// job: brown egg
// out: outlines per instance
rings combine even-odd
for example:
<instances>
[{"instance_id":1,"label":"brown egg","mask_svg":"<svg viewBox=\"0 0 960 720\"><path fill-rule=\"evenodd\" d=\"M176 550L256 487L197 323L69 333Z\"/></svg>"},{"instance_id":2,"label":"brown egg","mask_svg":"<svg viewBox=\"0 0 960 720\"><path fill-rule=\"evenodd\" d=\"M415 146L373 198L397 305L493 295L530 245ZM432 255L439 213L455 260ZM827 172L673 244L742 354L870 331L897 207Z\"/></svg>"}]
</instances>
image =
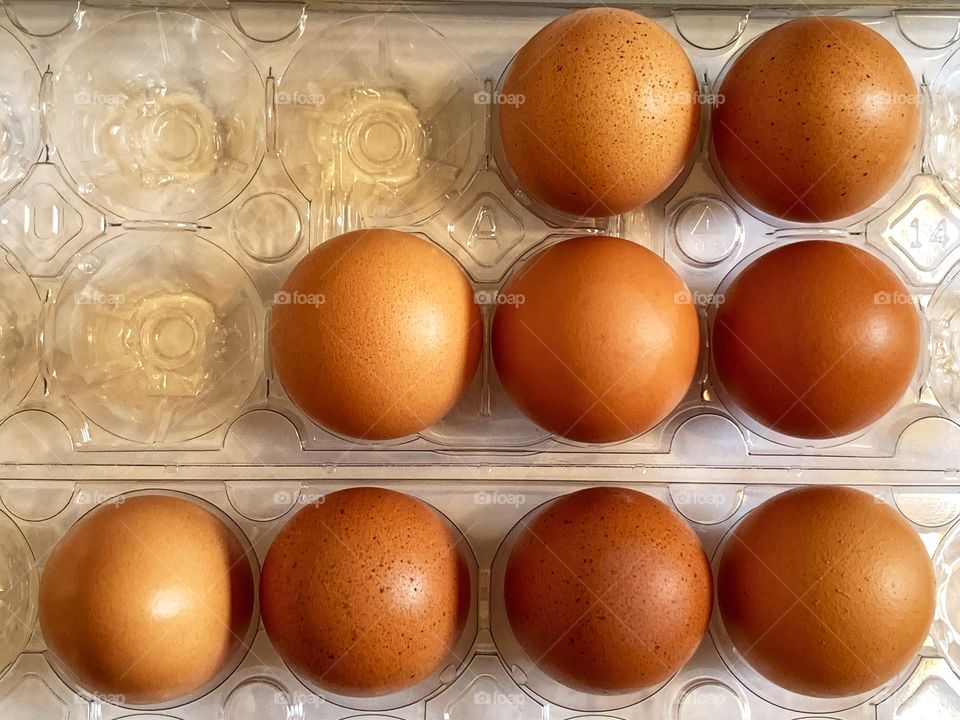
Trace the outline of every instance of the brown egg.
<instances>
[{"instance_id":1,"label":"brown egg","mask_svg":"<svg viewBox=\"0 0 960 720\"><path fill-rule=\"evenodd\" d=\"M506 159L524 189L534 198L567 214L598 217L620 214L639 207L663 193L680 174L696 142L700 119L698 85L692 66L679 44L658 24L633 12L611 8L590 8L567 14L546 26L525 44L513 61L503 86L499 110L500 135Z\"/></svg>"},{"instance_id":2,"label":"brown egg","mask_svg":"<svg viewBox=\"0 0 960 720\"><path fill-rule=\"evenodd\" d=\"M559 242L531 258L507 285L502 295L523 301L498 306L493 325L493 356L501 381L517 405L537 424L555 434L583 442L603 443L626 439L649 430L669 414L688 391L696 368L700 344L698 315L682 280L661 258L637 244L619 238L587 236Z\"/></svg>"},{"instance_id":3,"label":"brown egg","mask_svg":"<svg viewBox=\"0 0 960 720\"><path fill-rule=\"evenodd\" d=\"M784 434L807 439L835 438L858 432L878 420L902 398L914 376L920 349L920 321L916 305L903 283L885 263L860 248L839 242L803 241L776 248L749 264L727 289L714 319L712 339L715 373L732 400L762 425Z\"/></svg>"},{"instance_id":4,"label":"brown egg","mask_svg":"<svg viewBox=\"0 0 960 720\"><path fill-rule=\"evenodd\" d=\"M696 535L677 513L648 495L622 488L601 487L579 491L554 500L523 521L524 526L510 554L505 573L504 595L509 622L518 641L532 661L555 680L579 691L601 694L627 693L656 685L672 676L692 656L706 632L712 606L712 584L710 566Z\"/></svg>"},{"instance_id":5,"label":"brown egg","mask_svg":"<svg viewBox=\"0 0 960 720\"><path fill-rule=\"evenodd\" d=\"M482 344L482 321L470 282L455 261L432 243L414 235L391 230L365 230L348 233L325 242L304 258L290 274L272 309L271 348L275 371L289 397L315 421L334 432L356 438L375 440L397 438L417 433L443 418L461 397L477 370Z\"/></svg>"},{"instance_id":6,"label":"brown egg","mask_svg":"<svg viewBox=\"0 0 960 720\"><path fill-rule=\"evenodd\" d=\"M816 697L846 697L874 690L893 678L917 654L931 625L935 603L935 581L931 563L920 537L895 510L866 493L845 487L807 487L777 495L753 511L736 527L719 563L717 587L720 614L732 643L756 670L773 682L793 692Z\"/></svg>"},{"instance_id":7,"label":"brown egg","mask_svg":"<svg viewBox=\"0 0 960 720\"><path fill-rule=\"evenodd\" d=\"M381 696L413 687L439 669L451 657L464 629L470 594L469 571L457 547L457 537L435 510L415 498L385 489L355 488L332 493L299 511L280 532L268 551L261 578L261 608L265 627L280 656L295 673L324 690L349 697Z\"/></svg>"},{"instance_id":8,"label":"brown egg","mask_svg":"<svg viewBox=\"0 0 960 720\"><path fill-rule=\"evenodd\" d=\"M39 623L48 650L84 690L123 705L158 705L185 698L217 679L245 651L244 642L252 619L254 590L251 562L235 534L216 516L190 500L169 496L137 495L101 506L83 516L56 546L48 558L41 580L39 598Z\"/></svg>"},{"instance_id":9,"label":"brown egg","mask_svg":"<svg viewBox=\"0 0 960 720\"><path fill-rule=\"evenodd\" d=\"M911 160L920 129L919 92L909 68L897 50L883 37L855 20L837 17L810 17L789 21L764 33L739 55L722 80L712 121L715 158L723 174L744 200L769 215L796 222L827 222L851 216L873 205L896 184Z\"/></svg>"}]
</instances>

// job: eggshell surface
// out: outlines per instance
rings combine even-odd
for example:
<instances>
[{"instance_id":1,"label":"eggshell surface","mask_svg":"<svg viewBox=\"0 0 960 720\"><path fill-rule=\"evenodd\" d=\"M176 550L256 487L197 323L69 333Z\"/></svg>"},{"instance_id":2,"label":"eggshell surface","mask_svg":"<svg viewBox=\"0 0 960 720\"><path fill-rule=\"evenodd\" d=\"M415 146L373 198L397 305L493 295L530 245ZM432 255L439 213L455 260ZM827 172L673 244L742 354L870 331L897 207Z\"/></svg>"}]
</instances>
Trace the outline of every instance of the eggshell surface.
<instances>
[{"instance_id":1,"label":"eggshell surface","mask_svg":"<svg viewBox=\"0 0 960 720\"><path fill-rule=\"evenodd\" d=\"M434 509L410 496L378 488L354 488L325 495L322 502L304 507L284 527L271 546L264 564L261 582L262 619L271 640L284 661L298 675L324 690L351 697L374 697L401 691L422 682L450 659L464 629L469 604L470 584L469 571L457 546L459 540Z\"/></svg>"},{"instance_id":2,"label":"eggshell surface","mask_svg":"<svg viewBox=\"0 0 960 720\"><path fill-rule=\"evenodd\" d=\"M185 698L209 683L244 649L243 643L251 622L254 602L254 582L250 561L237 537L222 521L194 502L170 496L139 495L99 507L82 517L53 549L42 574L39 603L40 628L49 651L83 689L123 705L157 705Z\"/></svg>"},{"instance_id":3,"label":"eggshell surface","mask_svg":"<svg viewBox=\"0 0 960 720\"><path fill-rule=\"evenodd\" d=\"M830 241L804 241L781 246L763 255L744 268L725 291L713 321L712 340L715 371L730 400L765 427L793 437L819 439L842 437L864 429L882 417L902 398L913 379L919 358L921 339L920 319L916 304L905 285L883 261L856 246Z\"/></svg>"},{"instance_id":4,"label":"eggshell surface","mask_svg":"<svg viewBox=\"0 0 960 720\"><path fill-rule=\"evenodd\" d=\"M455 405L472 380L478 366L482 344L482 321L470 282L453 259L430 242L412 234L389 230L360 230L337 237L320 245L300 262L287 279L272 310L271 351L276 373L289 397L316 422L334 432L354 438L377 440L398 438L417 433L442 419Z\"/></svg>"},{"instance_id":5,"label":"eggshell surface","mask_svg":"<svg viewBox=\"0 0 960 720\"><path fill-rule=\"evenodd\" d=\"M772 216L795 222L827 222L849 217L873 205L896 184L912 159L920 128L920 94L912 73L895 47L873 30L856 21L838 17L811 17L792 20L769 30L745 48L724 76L717 95L718 103L712 117L713 144L716 160L724 176L747 203Z\"/></svg>"},{"instance_id":6,"label":"eggshell surface","mask_svg":"<svg viewBox=\"0 0 960 720\"><path fill-rule=\"evenodd\" d=\"M791 691L814 697L847 697L874 690L893 678L915 657L928 632L935 608L935 583L932 565L920 537L892 507L859 490L827 486L802 488L775 496L750 513L733 531L718 566L718 602L723 623L734 646L755 669L771 681Z\"/></svg>"},{"instance_id":7,"label":"eggshell surface","mask_svg":"<svg viewBox=\"0 0 960 720\"><path fill-rule=\"evenodd\" d=\"M680 45L658 24L633 12L611 8L591 8L569 13L550 23L527 42L514 59L502 87L503 100L498 106L501 139L505 156L523 188L536 199L563 212L579 216L610 216L628 211L645 204L665 191L682 171L696 141L700 115L697 81L692 66Z\"/></svg>"},{"instance_id":8,"label":"eggshell surface","mask_svg":"<svg viewBox=\"0 0 960 720\"><path fill-rule=\"evenodd\" d=\"M523 528L508 556L504 584L506 609L513 632L530 659L555 680L576 690L599 694L625 693L657 685L674 674L693 654L706 632L712 605L712 584L709 564L696 535L674 511L650 496L620 487L589 488L554 500L523 521Z\"/></svg>"},{"instance_id":9,"label":"eggshell surface","mask_svg":"<svg viewBox=\"0 0 960 720\"><path fill-rule=\"evenodd\" d=\"M696 370L700 340L698 316L684 282L661 258L639 245L619 238L591 236L562 241L533 256L506 285L503 296L518 298L518 302L497 307L492 334L493 356L502 383L515 402L534 422L553 433L581 442L603 443L627 439L649 430L671 412L687 392Z\"/></svg>"}]
</instances>

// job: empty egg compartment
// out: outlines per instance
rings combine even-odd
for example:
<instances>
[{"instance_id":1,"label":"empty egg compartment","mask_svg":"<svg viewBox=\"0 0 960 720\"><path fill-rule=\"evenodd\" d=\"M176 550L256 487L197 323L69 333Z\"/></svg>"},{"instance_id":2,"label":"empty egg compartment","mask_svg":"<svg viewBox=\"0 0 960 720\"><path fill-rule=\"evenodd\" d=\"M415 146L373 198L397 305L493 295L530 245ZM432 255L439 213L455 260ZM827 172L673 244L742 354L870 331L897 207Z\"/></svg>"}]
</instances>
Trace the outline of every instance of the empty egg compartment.
<instances>
[{"instance_id":1,"label":"empty egg compartment","mask_svg":"<svg viewBox=\"0 0 960 720\"><path fill-rule=\"evenodd\" d=\"M217 25L191 13L147 11L111 17L84 13L84 32L59 65L46 113L52 143L82 198L131 219L159 219L194 220L207 216L232 201L249 182L259 166L265 147L264 83L257 68L240 43ZM110 46L112 62L104 66L101 48Z\"/></svg>"},{"instance_id":2,"label":"empty egg compartment","mask_svg":"<svg viewBox=\"0 0 960 720\"><path fill-rule=\"evenodd\" d=\"M4 481L0 487L4 565L4 670L0 678L0 708L6 717L147 717L199 720L227 717L299 718L318 720L364 717L408 720L459 717L481 720L505 717L540 720L547 717L662 718L685 720L708 717L784 720L815 715L842 720L888 718L907 720L946 717L960 709L960 680L956 674L956 534L960 505L954 489L923 485L924 478L904 476L918 484L859 487L896 510L918 534L935 567L938 592L933 626L919 653L885 686L856 698L823 699L793 695L759 676L733 656L717 614L691 659L665 681L632 696L577 691L545 676L515 643L504 609L502 574L512 537L553 500L598 484L588 481L461 480L384 482L371 479L345 484L339 481L307 482L270 479L218 482L201 479L176 481ZM75 524L95 510L122 511L137 496L183 499L209 511L235 534L248 557L254 580L278 531L299 511L339 490L361 486L386 487L422 500L447 518L461 539L456 546L471 567L471 607L462 639L434 675L410 691L381 697L344 697L309 689L283 663L261 623L255 635L243 635L243 648L225 664L229 675L216 677L193 695L166 703L163 709L138 709L119 696L83 692L50 654L37 624L39 582L54 548ZM683 517L676 521L690 526L715 568L734 527L764 502L797 486L771 483L778 471L725 473L718 484L674 482L666 470L656 477L614 484L652 497ZM856 473L810 473L804 481L814 485L856 482ZM96 591L105 602L112 591L105 585ZM138 567L163 567L162 557ZM126 541L117 537L112 546L121 551ZM130 578L137 588L151 578ZM77 607L78 618L89 610Z\"/></svg>"},{"instance_id":3,"label":"empty egg compartment","mask_svg":"<svg viewBox=\"0 0 960 720\"><path fill-rule=\"evenodd\" d=\"M56 294L44 340L45 363L50 392L60 394L87 420L111 434L144 444L175 443L205 435L235 417L262 380L264 312L255 286L240 266L223 251L201 238L184 233L127 232L84 252Z\"/></svg>"}]
</instances>

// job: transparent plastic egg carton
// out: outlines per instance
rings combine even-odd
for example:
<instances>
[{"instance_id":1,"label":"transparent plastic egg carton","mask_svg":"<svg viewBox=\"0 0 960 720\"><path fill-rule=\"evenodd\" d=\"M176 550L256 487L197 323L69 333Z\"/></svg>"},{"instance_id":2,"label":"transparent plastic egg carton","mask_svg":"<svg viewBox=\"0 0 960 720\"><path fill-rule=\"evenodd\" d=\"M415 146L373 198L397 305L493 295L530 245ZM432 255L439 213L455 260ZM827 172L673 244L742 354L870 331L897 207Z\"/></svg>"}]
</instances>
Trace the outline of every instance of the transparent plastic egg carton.
<instances>
[{"instance_id":1,"label":"transparent plastic egg carton","mask_svg":"<svg viewBox=\"0 0 960 720\"><path fill-rule=\"evenodd\" d=\"M906 58L921 86L924 132L911 165L895 188L865 213L830 227L777 224L741 207L712 169L709 156L709 112L720 72L747 42L797 11L644 8L681 42L701 80L705 112L696 156L673 188L647 207L611 219L576 221L535 207L499 160L495 119L502 73L523 42L563 9L549 4L418 5L416 9L330 3L308 8L298 3L232 3L229 7L129 8L61 2L9 2L0 18L1 128L0 269L0 355L11 383L0 395L0 461L8 466L73 464L356 467L383 465L548 467L557 463L611 467L727 464L834 467L958 468L949 451L960 439L960 61L956 16L948 10L903 11L875 8L824 11L858 18L890 40ZM706 339L711 305L746 257L789 239L826 236L860 245L893 264L924 311L925 349L913 383L895 408L863 433L829 442L803 442L763 430L726 402L710 371L705 339L697 378L683 402L657 428L624 442L592 447L551 436L524 417L503 391L487 351L470 391L444 420L413 437L380 444L344 440L314 423L294 406L273 374L267 351L270 311L285 276L308 251L332 236L360 227L395 227L419 233L447 249L472 279L488 325L510 273L544 245L581 233L609 233L642 243L661 255L681 274L700 307Z\"/></svg>"},{"instance_id":2,"label":"transparent plastic egg carton","mask_svg":"<svg viewBox=\"0 0 960 720\"><path fill-rule=\"evenodd\" d=\"M573 222L535 207L499 163L494 118L502 74L518 49L543 25L574 6L559 2L418 3L174 2L46 2L7 0L0 8L0 607L0 718L231 720L500 720L640 720L946 719L960 716L960 234L960 10L946 6L907 10L893 6L669 7L627 3L657 21L681 43L700 79L705 111L695 159L670 191L645 208L607 220ZM897 407L863 434L830 443L802 443L755 427L725 402L710 374L705 342L696 381L682 404L654 430L626 442L592 447L549 436L526 419L504 394L487 350L474 384L448 418L417 436L382 444L350 442L312 423L286 397L270 366L267 348L270 311L286 275L310 249L343 231L389 226L423 234L457 258L471 279L489 325L504 282L522 261L550 242L587 233L620 235L651 248L680 273L701 309L704 338L716 295L745 257L796 238L833 238L862 246L893 265L923 310L925 351L915 379ZM79 515L126 492L157 488L197 496L231 516L261 561L273 536L297 509L336 488L381 484L425 498L458 526L475 558L474 606L464 650L418 697L335 703L311 693L283 666L262 629L242 664L223 684L188 704L146 713L78 693L48 663L36 621L36 586L46 555ZM512 527L536 506L567 491L609 482L635 487L679 508L712 556L733 524L761 501L790 486L831 482L862 487L895 505L921 534L939 573L937 615L928 642L903 675L871 696L825 703L789 697L741 667L715 622L693 660L662 687L626 698L585 697L548 683L513 647L497 594L497 557ZM885 199L848 222L812 227L772 223L738 204L710 166L709 102L723 68L752 39L787 18L814 12L849 16L866 23L899 48L922 88L923 139L907 172Z\"/></svg>"}]
</instances>

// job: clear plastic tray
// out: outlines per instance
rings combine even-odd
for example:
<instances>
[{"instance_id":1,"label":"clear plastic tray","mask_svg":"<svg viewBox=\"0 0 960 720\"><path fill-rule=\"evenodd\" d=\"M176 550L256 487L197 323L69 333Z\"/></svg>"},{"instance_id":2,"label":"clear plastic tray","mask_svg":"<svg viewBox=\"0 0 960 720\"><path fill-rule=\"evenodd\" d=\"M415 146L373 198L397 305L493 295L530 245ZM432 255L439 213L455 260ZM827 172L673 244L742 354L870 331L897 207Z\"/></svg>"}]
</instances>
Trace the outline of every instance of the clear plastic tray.
<instances>
[{"instance_id":1,"label":"clear plastic tray","mask_svg":"<svg viewBox=\"0 0 960 720\"><path fill-rule=\"evenodd\" d=\"M957 586L960 447L960 10L875 7L781 9L632 6L660 22L684 46L708 98L725 66L744 44L787 17L815 12L852 16L881 33L902 52L923 90L924 138L913 162L894 190L863 215L830 227L786 227L742 209L710 167L706 112L695 161L671 192L644 208L613 219L574 223L536 208L498 164L493 111L504 69L530 35L571 6L558 2L370 4L336 3L165 3L162 9L94 3L14 1L0 8L0 360L12 382L0 384L1 605L15 614L0 626L0 718L338 718L678 718L947 718L960 715L960 591ZM408 229L436 241L462 264L491 318L501 284L523 259L554 240L586 233L610 233L640 242L661 255L680 273L709 319L709 300L744 258L765 247L799 237L830 237L858 244L888 259L920 301L925 323L925 358L902 402L875 426L843 442L804 444L757 429L719 397L704 350L697 380L680 406L654 430L626 442L592 447L546 435L516 410L499 384L488 353L469 392L446 419L417 436L382 444L358 443L332 435L298 412L274 377L266 350L270 308L285 276L309 249L346 230L377 225ZM462 530L477 560L473 643L458 664L442 671L427 698L336 705L309 692L283 667L262 630L240 669L220 687L189 705L146 714L75 694L50 668L35 621L36 579L49 549L81 513L119 493L148 488L175 490L207 499L235 520L261 559L278 528L303 503L328 490L360 483L389 485L432 502ZM715 627L689 665L655 693L614 702L577 696L548 685L513 655L496 594L498 548L522 515L560 493L605 481L636 487L678 506L712 553L735 521L764 498L798 483L842 483L866 488L895 504L920 532L937 564L941 592L932 637L905 676L870 698L830 704L795 701L742 671ZM128 342L110 345L120 326Z\"/></svg>"}]
</instances>

